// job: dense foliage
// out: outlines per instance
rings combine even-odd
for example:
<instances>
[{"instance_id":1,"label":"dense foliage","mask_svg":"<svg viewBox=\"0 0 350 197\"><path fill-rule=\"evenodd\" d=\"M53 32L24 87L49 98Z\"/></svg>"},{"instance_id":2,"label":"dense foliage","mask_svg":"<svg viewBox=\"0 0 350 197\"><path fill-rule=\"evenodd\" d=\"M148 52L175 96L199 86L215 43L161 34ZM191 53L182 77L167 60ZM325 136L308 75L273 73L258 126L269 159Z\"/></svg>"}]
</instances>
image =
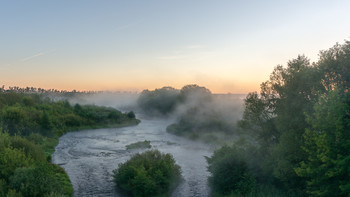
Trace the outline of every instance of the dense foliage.
<instances>
[{"instance_id":1,"label":"dense foliage","mask_svg":"<svg viewBox=\"0 0 350 197\"><path fill-rule=\"evenodd\" d=\"M350 42L346 41L342 46L338 44L326 51L321 51L319 61L311 64L305 56L300 56L288 62L287 68L278 65L272 73L269 80L261 84L261 93L250 93L245 100L245 111L239 125L245 132L251 136L249 140L257 148L240 150L232 147L230 152L226 146L214 153L213 157L208 159L211 175L210 182L215 193L226 195L230 193L242 193L242 189L238 186L242 181L254 180L261 192L264 185L290 195L303 196L346 196L350 195L350 115L350 97L349 93L350 83ZM249 167L250 159L241 153L254 155L261 160L256 164L257 173ZM229 168L233 170L227 171L225 179L221 176L224 170ZM219 181L228 181L223 184ZM223 188L226 184L228 188Z\"/></svg>"},{"instance_id":2,"label":"dense foliage","mask_svg":"<svg viewBox=\"0 0 350 197\"><path fill-rule=\"evenodd\" d=\"M219 134L228 134L234 130L234 125L226 120L223 114L218 111L214 109L214 106L210 107L208 103L208 106L204 107L200 107L198 106L187 109L184 113L180 114L177 118L177 122L168 126L167 129L168 132L177 135L187 137L191 139L213 140L219 137L218 133Z\"/></svg>"},{"instance_id":3,"label":"dense foliage","mask_svg":"<svg viewBox=\"0 0 350 197\"><path fill-rule=\"evenodd\" d=\"M151 91L147 90L144 90L139 97L138 101L138 105L142 110L145 113L152 116L156 115L168 116L172 115L176 116L176 122L173 124L168 126L167 131L173 134L187 137L193 139L200 139L206 141L217 141L221 138L225 138L227 134L231 133L232 134L235 127L234 121L229 121L226 117L222 110L218 109L216 101L214 101L214 97L207 88L192 84L184 86L180 91L171 87L165 87Z\"/></svg>"},{"instance_id":4,"label":"dense foliage","mask_svg":"<svg viewBox=\"0 0 350 197\"><path fill-rule=\"evenodd\" d=\"M68 177L63 169L58 166L51 163L51 156L58 141L58 137L68 131L86 128L108 127L125 125L138 123L133 112L130 112L125 114L112 108L93 106L82 106L78 104L72 106L66 101L53 101L43 94L37 93L30 89L22 89L18 88L7 90L0 88L0 126L2 129L0 132L0 196L58 196L62 195L69 196L73 196L73 189Z\"/></svg>"},{"instance_id":5,"label":"dense foliage","mask_svg":"<svg viewBox=\"0 0 350 197\"><path fill-rule=\"evenodd\" d=\"M133 113L124 114L117 110L112 108L102 107L91 105L82 106L78 104L71 106L68 101L61 101L53 102L49 98L40 96L39 94L26 94L10 91L0 92L0 123L3 129L7 130L11 135L15 134L28 135L33 132L38 132L45 136L51 136L55 134L59 135L69 130L75 130L85 128L92 128L101 127L107 125L113 126L125 123L137 122Z\"/></svg>"},{"instance_id":6,"label":"dense foliage","mask_svg":"<svg viewBox=\"0 0 350 197\"><path fill-rule=\"evenodd\" d=\"M44 196L52 194L50 193L60 194L68 196L73 196L73 189L68 177L62 168L46 160L45 155L42 149L43 142L38 144L35 144L31 141L25 138L18 136L11 136L7 133L0 132L0 196L12 195L19 196ZM41 140L47 140L47 138L41 136Z\"/></svg>"},{"instance_id":7,"label":"dense foliage","mask_svg":"<svg viewBox=\"0 0 350 197\"><path fill-rule=\"evenodd\" d=\"M201 87L197 85L191 84L193 85L186 85L180 90L170 87L165 87L151 91L149 90L144 90L141 94L138 99L138 105L143 111L149 115L168 115L174 112L179 105L190 105L190 106L202 104L210 100L212 96L210 91L204 87Z\"/></svg>"},{"instance_id":8,"label":"dense foliage","mask_svg":"<svg viewBox=\"0 0 350 197\"><path fill-rule=\"evenodd\" d=\"M247 154L248 152L244 148L236 146L231 147L223 146L222 148L214 152L212 157L207 159L209 166L208 170L213 176L209 178L209 183L213 186L213 190L221 193L227 195L231 194L234 192L239 195L246 195L250 193L255 189L256 185L256 179L253 172L257 166L255 162L257 162L256 158L251 154Z\"/></svg>"},{"instance_id":9,"label":"dense foliage","mask_svg":"<svg viewBox=\"0 0 350 197\"><path fill-rule=\"evenodd\" d=\"M169 192L176 187L181 179L181 174L180 167L176 164L174 158L169 154L163 154L156 150L151 150L141 154L137 154L131 157L131 159L124 163L119 165L119 168L113 171L114 173L114 180L118 187L128 192L134 196L141 197L166 196L170 196Z\"/></svg>"},{"instance_id":10,"label":"dense foliage","mask_svg":"<svg viewBox=\"0 0 350 197\"><path fill-rule=\"evenodd\" d=\"M208 89L195 85L187 85L180 90L179 99L182 104L179 108L179 112L177 119L175 123L168 126L167 129L168 132L177 135L187 137L191 139L198 139L207 142L217 142L223 140L234 133L235 129L235 121L232 121L231 117L229 118L228 116L232 116L232 114L225 113L223 109L219 107L219 103L218 98L214 97Z\"/></svg>"},{"instance_id":11,"label":"dense foliage","mask_svg":"<svg viewBox=\"0 0 350 197\"><path fill-rule=\"evenodd\" d=\"M164 87L159 89L155 89L154 91L144 90L141 94L138 99L138 105L143 111L149 115L166 115L173 112L175 110L176 106L178 103L178 99L179 91L171 87Z\"/></svg>"}]
</instances>

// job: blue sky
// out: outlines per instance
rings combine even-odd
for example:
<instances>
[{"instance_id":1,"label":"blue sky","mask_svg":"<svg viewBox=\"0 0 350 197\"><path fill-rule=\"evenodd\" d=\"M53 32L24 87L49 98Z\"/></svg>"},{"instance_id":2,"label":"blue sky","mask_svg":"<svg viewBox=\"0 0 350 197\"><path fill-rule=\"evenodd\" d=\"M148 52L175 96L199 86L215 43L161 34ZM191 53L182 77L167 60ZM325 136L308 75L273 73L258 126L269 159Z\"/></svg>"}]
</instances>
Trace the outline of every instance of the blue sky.
<instances>
[{"instance_id":1,"label":"blue sky","mask_svg":"<svg viewBox=\"0 0 350 197\"><path fill-rule=\"evenodd\" d=\"M30 1L2 0L0 6L0 83L7 86L33 86L47 88L89 90L128 90L137 91L165 86L180 88L184 85L194 83L205 86L215 92L245 93L258 90L261 82L266 80L274 67L279 64L286 65L287 61L303 53L313 61L316 61L319 50L331 48L337 41L341 43L350 36L350 26L348 22L350 18L350 1L213 1L203 0L191 1L187 0L167 1L155 0L131 1L98 1L94 0L74 1L69 0L51 1Z\"/></svg>"}]
</instances>

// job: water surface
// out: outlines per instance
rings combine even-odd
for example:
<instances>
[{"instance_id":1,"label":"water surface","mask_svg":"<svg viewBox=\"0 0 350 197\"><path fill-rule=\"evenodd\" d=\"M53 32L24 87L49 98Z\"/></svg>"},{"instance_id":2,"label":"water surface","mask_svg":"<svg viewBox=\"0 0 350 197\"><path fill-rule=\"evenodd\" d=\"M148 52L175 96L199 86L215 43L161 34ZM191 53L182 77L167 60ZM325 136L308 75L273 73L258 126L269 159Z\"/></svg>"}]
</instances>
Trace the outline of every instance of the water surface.
<instances>
[{"instance_id":1,"label":"water surface","mask_svg":"<svg viewBox=\"0 0 350 197\"><path fill-rule=\"evenodd\" d=\"M160 119L145 119L144 117L139 125L135 126L121 128L88 130L67 133L61 137L53 155L53 162L62 166L66 171L73 185L75 196L123 196L120 192L116 190L115 185L112 180L112 170L116 169L119 163L122 163L129 159L134 153L145 151L140 149L132 150L126 150L125 146L135 142L147 140L151 141L152 148L156 148L162 152L172 154L175 159L177 164L181 166L184 181L175 190L172 195L174 197L204 197L209 196L209 188L207 182L207 178L209 174L204 156L211 156L213 151L210 146L200 142L196 142L169 134L165 131L166 127L172 121Z\"/></svg>"}]
</instances>

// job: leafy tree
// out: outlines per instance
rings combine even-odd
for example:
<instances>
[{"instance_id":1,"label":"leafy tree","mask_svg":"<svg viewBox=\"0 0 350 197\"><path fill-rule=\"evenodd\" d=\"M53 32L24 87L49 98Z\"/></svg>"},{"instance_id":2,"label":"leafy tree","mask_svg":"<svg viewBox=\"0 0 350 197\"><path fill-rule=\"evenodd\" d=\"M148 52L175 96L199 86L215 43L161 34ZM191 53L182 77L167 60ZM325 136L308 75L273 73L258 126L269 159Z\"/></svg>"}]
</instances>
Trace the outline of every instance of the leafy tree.
<instances>
[{"instance_id":1,"label":"leafy tree","mask_svg":"<svg viewBox=\"0 0 350 197\"><path fill-rule=\"evenodd\" d=\"M307 153L308 157L306 160L301 162L299 167L295 169L295 170L299 176L307 178L307 191L312 196L346 196L350 195L350 125L350 98L348 94L344 94L337 89L336 90L332 90L320 97L319 102L314 105L314 113L308 117L308 121L312 126L308 129L307 129L304 135L305 141L304 149Z\"/></svg>"},{"instance_id":2,"label":"leafy tree","mask_svg":"<svg viewBox=\"0 0 350 197\"><path fill-rule=\"evenodd\" d=\"M192 85L187 85L183 87L180 91L179 98L181 102L191 102L189 101L195 102L200 104L201 103L209 101L212 99L212 95L210 90L204 87L199 86L195 84L190 84Z\"/></svg>"},{"instance_id":3,"label":"leafy tree","mask_svg":"<svg viewBox=\"0 0 350 197\"><path fill-rule=\"evenodd\" d=\"M46 132L51 129L53 128L51 127L53 127L51 122L47 111L44 111L43 115L41 117L40 124L41 128L45 131L43 132Z\"/></svg>"},{"instance_id":4,"label":"leafy tree","mask_svg":"<svg viewBox=\"0 0 350 197\"><path fill-rule=\"evenodd\" d=\"M308 124L305 120L305 113L312 112L312 107L317 100L318 93L324 90L321 81L321 75L318 68L311 65L308 59L304 56L300 56L288 62L287 69L281 66L277 66L272 73L269 80L261 84L261 92L259 96L256 92L248 95L245 101L245 109L242 121L239 124L242 128L249 131L260 143L261 147L259 151L266 156L264 162L264 171L271 174L280 181L288 188L303 188L304 183L302 179L298 177L294 170L297 165L306 158L306 154L301 147L303 144L302 136Z\"/></svg>"},{"instance_id":5,"label":"leafy tree","mask_svg":"<svg viewBox=\"0 0 350 197\"><path fill-rule=\"evenodd\" d=\"M274 119L275 115L273 111L269 107L268 100L261 97L255 92L249 93L246 97L244 101L244 111L242 119L238 122L238 126L242 128L245 131L249 132L249 134L255 137L260 143L263 150L267 152L267 149L271 144L276 143L277 135L278 137L278 132L274 123Z\"/></svg>"},{"instance_id":6,"label":"leafy tree","mask_svg":"<svg viewBox=\"0 0 350 197\"><path fill-rule=\"evenodd\" d=\"M46 193L53 191L57 191L59 186L57 181L55 180L54 175L51 171L47 169L47 165L43 165L29 167L17 168L10 182L10 186L18 191L21 191L22 195L25 196L42 196Z\"/></svg>"},{"instance_id":7,"label":"leafy tree","mask_svg":"<svg viewBox=\"0 0 350 197\"><path fill-rule=\"evenodd\" d=\"M235 146L229 147L224 145L223 147L215 151L212 157L207 159L209 165L208 170L211 174L209 181L214 193L216 193L224 195L235 194L244 196L256 189L256 177L253 172L253 162L248 160L253 158L251 154L246 150L241 147Z\"/></svg>"},{"instance_id":8,"label":"leafy tree","mask_svg":"<svg viewBox=\"0 0 350 197\"><path fill-rule=\"evenodd\" d=\"M326 89L331 90L335 87L344 91L350 91L350 66L349 68L350 61L350 41L346 40L343 45L339 44L338 43L331 48L330 49L321 51L319 57L320 55L319 61L316 63L323 74L322 83L326 88Z\"/></svg>"},{"instance_id":9,"label":"leafy tree","mask_svg":"<svg viewBox=\"0 0 350 197\"><path fill-rule=\"evenodd\" d=\"M131 118L132 119L136 117L134 112L132 111L131 111L127 113L128 118Z\"/></svg>"},{"instance_id":10,"label":"leafy tree","mask_svg":"<svg viewBox=\"0 0 350 197\"><path fill-rule=\"evenodd\" d=\"M30 141L26 139L19 136L15 136L11 138L11 147L19 150L23 150L26 156L26 157L31 158L38 162L42 162L45 161L45 156L41 149L36 145Z\"/></svg>"},{"instance_id":11,"label":"leafy tree","mask_svg":"<svg viewBox=\"0 0 350 197\"><path fill-rule=\"evenodd\" d=\"M23 150L11 148L12 147L8 147L3 149L0 153L0 179L3 179L7 181L9 180L10 176L12 176L17 168L31 166L34 162L34 161L31 157L27 157Z\"/></svg>"},{"instance_id":12,"label":"leafy tree","mask_svg":"<svg viewBox=\"0 0 350 197\"><path fill-rule=\"evenodd\" d=\"M23 109L22 109L18 106L8 106L10 107L5 107L2 112L2 121L3 123L6 122L6 126L5 129L7 129L12 134L14 134L18 132L20 133L25 131L25 125L26 121L25 118L25 113Z\"/></svg>"},{"instance_id":13,"label":"leafy tree","mask_svg":"<svg viewBox=\"0 0 350 197\"><path fill-rule=\"evenodd\" d=\"M138 99L138 106L145 112L152 115L156 115L158 114L162 115L166 115L173 112L174 111L178 101L177 99L178 97L179 91L171 87L162 87L164 88L156 89L153 91L145 90L143 91Z\"/></svg>"},{"instance_id":14,"label":"leafy tree","mask_svg":"<svg viewBox=\"0 0 350 197\"><path fill-rule=\"evenodd\" d=\"M156 150L148 151L141 154L137 154L131 157L131 159L124 163L119 165L119 168L113 171L114 173L114 180L118 187L124 190L130 192L134 196L144 197L151 196L168 196L170 191L176 187L179 182L181 178L181 174L180 167L176 164L174 158L169 154L163 154Z\"/></svg>"}]
</instances>

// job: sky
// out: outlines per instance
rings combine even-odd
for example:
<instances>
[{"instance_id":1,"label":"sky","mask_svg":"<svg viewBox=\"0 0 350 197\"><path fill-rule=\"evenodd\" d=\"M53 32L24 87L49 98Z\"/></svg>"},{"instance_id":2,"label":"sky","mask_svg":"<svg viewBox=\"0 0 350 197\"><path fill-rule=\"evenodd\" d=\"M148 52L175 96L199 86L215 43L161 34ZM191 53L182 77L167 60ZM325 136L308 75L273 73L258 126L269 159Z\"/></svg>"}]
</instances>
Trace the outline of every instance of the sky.
<instances>
[{"instance_id":1,"label":"sky","mask_svg":"<svg viewBox=\"0 0 350 197\"><path fill-rule=\"evenodd\" d=\"M82 90L141 91L145 89L152 89L168 86L180 88L188 84L196 84L206 87L215 93L234 93L243 94L254 91L259 91L260 83L267 80L274 67L280 64L286 66L287 62L302 53L312 61L317 61L319 51L328 49L338 42L342 43L350 38L350 1L346 0L321 1L307 0L280 1L192 0L74 0L30 0L0 0L0 85L10 86L52 88L62 90Z\"/></svg>"}]
</instances>

